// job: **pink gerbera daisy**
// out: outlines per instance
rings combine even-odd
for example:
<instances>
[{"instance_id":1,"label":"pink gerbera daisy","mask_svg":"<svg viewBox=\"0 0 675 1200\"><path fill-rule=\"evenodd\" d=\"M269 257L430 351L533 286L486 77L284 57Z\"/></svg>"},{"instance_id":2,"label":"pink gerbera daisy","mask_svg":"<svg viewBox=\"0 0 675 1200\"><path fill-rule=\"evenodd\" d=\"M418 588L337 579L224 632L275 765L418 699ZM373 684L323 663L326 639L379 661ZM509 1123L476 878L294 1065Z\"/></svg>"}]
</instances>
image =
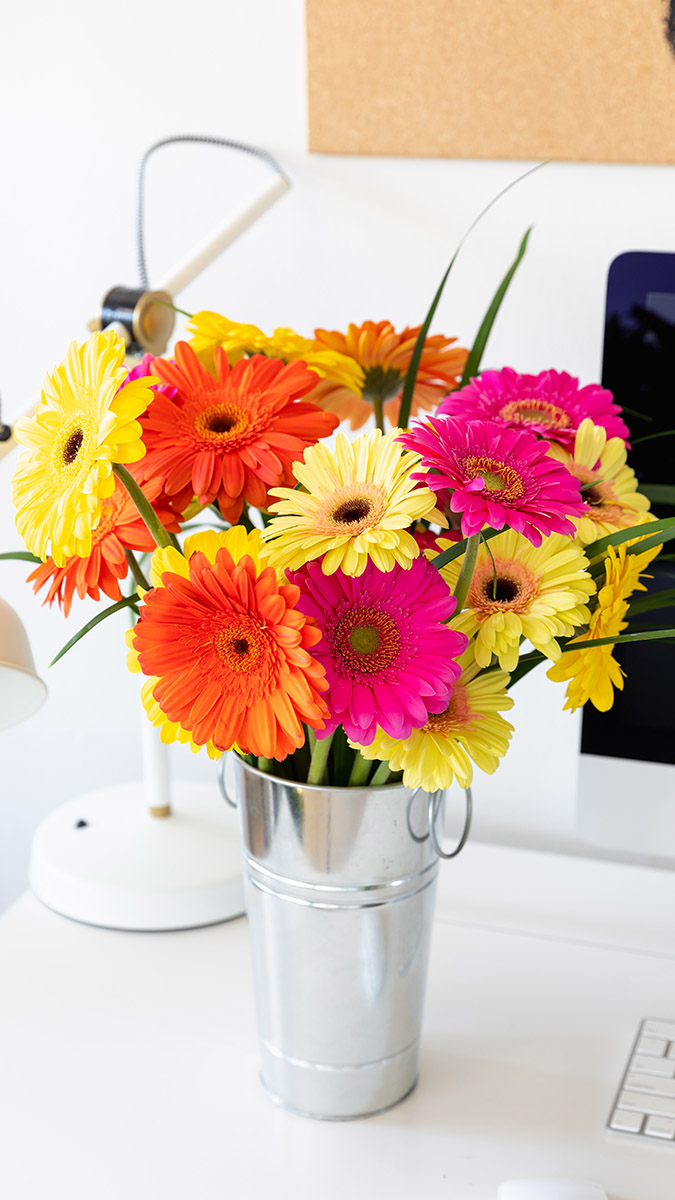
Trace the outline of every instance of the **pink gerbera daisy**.
<instances>
[{"instance_id":1,"label":"pink gerbera daisy","mask_svg":"<svg viewBox=\"0 0 675 1200\"><path fill-rule=\"evenodd\" d=\"M422 455L422 465L429 473L418 476L436 493L451 488L450 510L461 515L462 534L466 537L476 534L486 526L498 529L508 526L522 534L536 546L551 533L574 534L575 529L569 517L581 515L583 508L578 480L547 454L548 445L528 432L511 430L493 422L475 420L471 422L431 417L401 435L398 440L406 447Z\"/></svg>"},{"instance_id":2,"label":"pink gerbera daisy","mask_svg":"<svg viewBox=\"0 0 675 1200\"><path fill-rule=\"evenodd\" d=\"M626 441L629 436L628 427L618 414L623 410L613 402L613 394L595 383L579 388L579 380L564 372L547 370L535 375L520 374L509 367L500 371L488 370L470 381L468 385L445 398L437 411L437 415L448 415L468 420L490 420L512 429L527 429L531 433L571 448L581 421L590 417L594 424L605 427L608 438L619 436Z\"/></svg>"},{"instance_id":3,"label":"pink gerbera daisy","mask_svg":"<svg viewBox=\"0 0 675 1200\"><path fill-rule=\"evenodd\" d=\"M378 726L395 739L405 738L428 721L429 714L443 711L448 705L453 683L462 673L456 660L466 648L467 638L445 625L455 609L455 600L441 575L423 558L417 558L407 570L398 565L388 572L379 571L370 560L363 574L354 578L339 570L326 577L319 562L310 562L289 577L300 588L299 611L314 618L323 636L311 652L326 671L330 689L325 698L332 712L324 728L316 736L323 739L341 723L349 737L365 745L374 739Z\"/></svg>"}]
</instances>

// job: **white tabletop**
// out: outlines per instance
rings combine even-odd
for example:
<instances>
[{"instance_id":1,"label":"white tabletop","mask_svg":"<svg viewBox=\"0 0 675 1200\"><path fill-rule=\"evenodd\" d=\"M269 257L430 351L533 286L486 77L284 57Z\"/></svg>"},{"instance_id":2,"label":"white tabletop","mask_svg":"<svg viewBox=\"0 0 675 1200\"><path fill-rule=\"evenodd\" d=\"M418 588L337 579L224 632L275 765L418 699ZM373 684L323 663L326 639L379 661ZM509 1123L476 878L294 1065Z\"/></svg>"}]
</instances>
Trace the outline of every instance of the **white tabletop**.
<instances>
[{"instance_id":1,"label":"white tabletop","mask_svg":"<svg viewBox=\"0 0 675 1200\"><path fill-rule=\"evenodd\" d=\"M675 874L473 844L455 864L443 864L432 955L419 1086L407 1101L387 1114L357 1123L322 1123L295 1117L271 1104L258 1084L246 921L179 934L125 934L87 928L57 917L26 895L0 921L0 1194L8 1200L213 1200L281 1197L296 1200L423 1200L493 1200L499 1181L520 1176L583 1176L601 1183L614 1200L674 1200L675 1145L644 1144L604 1133L605 1121L639 1020L645 1016L675 1016Z\"/></svg>"}]
</instances>

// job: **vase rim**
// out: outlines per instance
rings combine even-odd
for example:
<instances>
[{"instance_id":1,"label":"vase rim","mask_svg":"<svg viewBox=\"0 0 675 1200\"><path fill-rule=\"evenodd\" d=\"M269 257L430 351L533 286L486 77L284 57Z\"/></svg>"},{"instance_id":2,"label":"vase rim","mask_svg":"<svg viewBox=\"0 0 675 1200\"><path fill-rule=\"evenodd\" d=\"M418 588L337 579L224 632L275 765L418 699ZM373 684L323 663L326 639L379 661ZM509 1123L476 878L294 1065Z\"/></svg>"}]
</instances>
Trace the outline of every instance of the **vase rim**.
<instances>
[{"instance_id":1,"label":"vase rim","mask_svg":"<svg viewBox=\"0 0 675 1200\"><path fill-rule=\"evenodd\" d=\"M354 787L335 785L330 783L320 784L311 784L304 782L280 777L248 764L234 748L231 752L244 770L263 779L273 780L280 784L309 791L324 793L328 791L335 792L343 792L347 795L355 796L361 792L366 792L374 795L401 790L410 792L423 791L423 789L409 789L402 782L379 785L374 787L368 786L360 786Z\"/></svg>"}]
</instances>

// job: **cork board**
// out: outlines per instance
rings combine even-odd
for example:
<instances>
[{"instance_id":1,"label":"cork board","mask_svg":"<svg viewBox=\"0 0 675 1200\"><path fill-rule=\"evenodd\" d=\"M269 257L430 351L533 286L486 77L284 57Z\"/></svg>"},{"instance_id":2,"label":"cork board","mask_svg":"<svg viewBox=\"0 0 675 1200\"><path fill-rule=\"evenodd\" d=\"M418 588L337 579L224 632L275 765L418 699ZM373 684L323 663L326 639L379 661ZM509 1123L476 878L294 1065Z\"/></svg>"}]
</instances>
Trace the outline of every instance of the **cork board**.
<instances>
[{"instance_id":1,"label":"cork board","mask_svg":"<svg viewBox=\"0 0 675 1200\"><path fill-rule=\"evenodd\" d=\"M306 0L307 24L310 150L327 153L668 163L675 162L675 0Z\"/></svg>"}]
</instances>

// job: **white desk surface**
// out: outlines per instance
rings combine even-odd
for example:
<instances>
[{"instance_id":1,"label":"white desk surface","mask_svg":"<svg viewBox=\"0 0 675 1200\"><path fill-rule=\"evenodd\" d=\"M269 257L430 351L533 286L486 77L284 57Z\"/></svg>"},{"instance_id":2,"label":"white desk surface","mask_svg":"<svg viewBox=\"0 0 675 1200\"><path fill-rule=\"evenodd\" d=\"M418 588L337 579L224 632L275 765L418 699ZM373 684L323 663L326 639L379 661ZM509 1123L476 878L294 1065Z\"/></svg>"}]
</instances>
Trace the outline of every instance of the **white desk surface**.
<instances>
[{"instance_id":1,"label":"white desk surface","mask_svg":"<svg viewBox=\"0 0 675 1200\"><path fill-rule=\"evenodd\" d=\"M605 1134L604 1125L638 1022L643 1016L675 1017L675 874L474 844L454 863L442 864L418 1089L404 1104L382 1116L352 1123L323 1123L295 1117L272 1105L259 1088L246 922L175 934L124 934L89 928L61 919L26 895L0 920L0 1195L8 1200L254 1200L259 1197L319 1200L493 1200L499 1181L520 1176L583 1176L601 1183L613 1200L674 1200L675 1145L647 1144Z\"/></svg>"}]
</instances>

